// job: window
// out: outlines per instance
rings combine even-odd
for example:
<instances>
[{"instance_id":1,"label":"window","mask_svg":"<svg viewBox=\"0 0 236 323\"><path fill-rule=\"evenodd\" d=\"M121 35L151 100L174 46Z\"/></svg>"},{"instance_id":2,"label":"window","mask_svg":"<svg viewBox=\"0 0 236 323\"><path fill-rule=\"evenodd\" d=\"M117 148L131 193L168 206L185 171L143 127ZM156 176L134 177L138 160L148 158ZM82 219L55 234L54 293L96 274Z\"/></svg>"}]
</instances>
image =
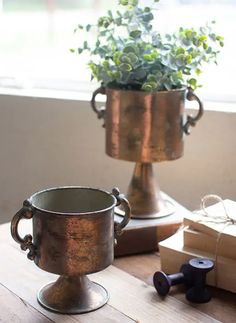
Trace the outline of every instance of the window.
<instances>
[{"instance_id":1,"label":"window","mask_svg":"<svg viewBox=\"0 0 236 323\"><path fill-rule=\"evenodd\" d=\"M87 58L70 53L69 48L76 46L76 37L72 33L78 23L83 24L91 23L108 9L115 10L118 0L40 0L0 0L0 88L27 89L48 89L78 91L92 91L97 85L90 82L90 74L86 66ZM203 89L198 90L206 98L210 100L236 101L236 97L234 89L234 75L236 75L236 64L234 56L236 27L235 15L236 11L236 1L204 0L160 0L159 9L157 13L156 28L162 31L172 31L180 26L189 27L200 25L204 25L207 21L216 20L215 27L218 33L225 37L225 45L219 58L217 66L206 67L202 77ZM143 0L144 4L153 1Z\"/></svg>"}]
</instances>

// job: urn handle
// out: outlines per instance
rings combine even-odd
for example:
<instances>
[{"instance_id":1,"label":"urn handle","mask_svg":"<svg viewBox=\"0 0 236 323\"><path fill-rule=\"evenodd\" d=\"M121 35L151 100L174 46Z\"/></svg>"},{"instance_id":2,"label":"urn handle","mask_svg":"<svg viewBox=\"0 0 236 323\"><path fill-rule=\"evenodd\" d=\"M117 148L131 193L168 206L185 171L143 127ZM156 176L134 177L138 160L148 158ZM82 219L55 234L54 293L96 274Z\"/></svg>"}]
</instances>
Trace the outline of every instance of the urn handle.
<instances>
[{"instance_id":1,"label":"urn handle","mask_svg":"<svg viewBox=\"0 0 236 323\"><path fill-rule=\"evenodd\" d=\"M28 234L23 238L21 238L18 232L18 225L21 219L31 219L33 216L33 209L31 204L28 200L24 200L23 207L16 213L11 222L11 234L13 238L16 242L20 244L21 249L25 251L29 248L29 252L27 256L29 260L34 260L34 259L36 255L36 246L32 243L33 237L32 239L32 235Z\"/></svg>"},{"instance_id":2,"label":"urn handle","mask_svg":"<svg viewBox=\"0 0 236 323\"><path fill-rule=\"evenodd\" d=\"M122 206L124 210L124 216L123 220L119 223L120 222L115 222L115 238L116 238L122 234L122 229L129 223L131 216L131 212L130 205L128 201L122 193L121 195L118 188L114 188L112 191L112 193L115 197L117 201L117 205L116 206L122 205Z\"/></svg>"},{"instance_id":3,"label":"urn handle","mask_svg":"<svg viewBox=\"0 0 236 323\"><path fill-rule=\"evenodd\" d=\"M98 94L102 94L104 95L106 94L106 90L104 86L99 87L97 90L96 89L93 93L91 102L91 106L93 110L97 115L98 119L102 119L103 118L104 120L105 116L105 111L106 111L105 107L98 108L96 104L96 97ZM104 124L103 126L105 126Z\"/></svg>"},{"instance_id":4,"label":"urn handle","mask_svg":"<svg viewBox=\"0 0 236 323\"><path fill-rule=\"evenodd\" d=\"M199 105L199 109L197 115L193 117L193 116L188 115L187 118L187 120L184 126L183 127L184 132L188 135L190 134L190 126L195 126L197 122L202 116L204 112L203 105L203 104L197 96L193 91L192 88L189 87L188 89L187 96L186 95L187 100L192 101L197 101Z\"/></svg>"}]
</instances>

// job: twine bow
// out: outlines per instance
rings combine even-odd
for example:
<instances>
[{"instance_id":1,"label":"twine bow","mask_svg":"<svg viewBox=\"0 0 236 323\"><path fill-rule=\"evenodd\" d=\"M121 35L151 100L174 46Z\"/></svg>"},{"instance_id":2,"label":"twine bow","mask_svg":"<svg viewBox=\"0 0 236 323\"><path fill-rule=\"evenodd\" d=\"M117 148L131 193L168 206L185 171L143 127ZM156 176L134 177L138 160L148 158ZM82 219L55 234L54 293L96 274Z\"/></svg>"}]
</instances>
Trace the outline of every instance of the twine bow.
<instances>
[{"instance_id":1,"label":"twine bow","mask_svg":"<svg viewBox=\"0 0 236 323\"><path fill-rule=\"evenodd\" d=\"M211 194L204 196L201 200L201 207L200 211L203 211L203 213L199 213L207 218L207 221L203 221L206 222L210 222L218 224L236 224L236 219L230 217L228 213L224 202L220 196L212 194ZM216 216L211 215L206 209L206 202L210 201L208 200L213 200L219 202L221 202L224 212L224 215Z\"/></svg>"},{"instance_id":2,"label":"twine bow","mask_svg":"<svg viewBox=\"0 0 236 323\"><path fill-rule=\"evenodd\" d=\"M236 219L232 218L228 213L224 202L220 196L212 194L211 194L204 196L201 200L201 206L200 211L196 212L196 213L201 215L205 217L206 219L198 221L209 222L219 224L225 224L218 234L217 236L215 250L214 256L215 268L215 286L218 287L218 257L219 247L222 236L222 234L227 226L232 225L236 225ZM210 200L220 202L223 208L225 214L217 216L213 215L206 210L206 203Z\"/></svg>"}]
</instances>

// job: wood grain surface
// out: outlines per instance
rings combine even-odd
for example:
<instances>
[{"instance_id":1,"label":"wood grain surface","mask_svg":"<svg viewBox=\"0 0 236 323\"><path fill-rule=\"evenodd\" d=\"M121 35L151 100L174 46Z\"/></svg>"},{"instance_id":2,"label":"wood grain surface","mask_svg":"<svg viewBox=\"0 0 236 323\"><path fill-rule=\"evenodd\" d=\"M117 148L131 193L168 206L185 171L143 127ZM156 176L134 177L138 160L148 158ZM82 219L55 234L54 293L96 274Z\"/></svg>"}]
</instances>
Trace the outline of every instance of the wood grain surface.
<instances>
[{"instance_id":1,"label":"wood grain surface","mask_svg":"<svg viewBox=\"0 0 236 323\"><path fill-rule=\"evenodd\" d=\"M172 291L171 295L164 300L158 296L152 284L152 277L154 272L160 268L160 260L157 253L119 258L115 260L113 265L98 273L89 276L90 279L100 283L108 290L110 297L108 304L96 311L90 313L79 315L62 315L47 311L38 304L36 296L39 289L45 284L56 279L57 276L43 271L36 266L33 262L28 260L25 252L21 251L19 246L13 240L10 235L9 224L0 225L0 252L1 256L0 277L0 322L32 323L51 322L74 322L103 323L110 322L119 323L140 322L144 323L167 322L234 322L236 313L235 302L229 293L224 293L224 297L216 295L210 303L199 306L193 306L188 304L179 290ZM30 221L26 221L21 224L21 231L29 234Z\"/></svg>"},{"instance_id":2,"label":"wood grain surface","mask_svg":"<svg viewBox=\"0 0 236 323\"><path fill-rule=\"evenodd\" d=\"M171 288L169 295L180 301L188 306L190 306L222 322L227 323L231 323L236 322L236 294L225 291L224 290L211 287L209 287L212 293L212 299L209 303L203 304L190 304L185 298L185 289L181 286L175 286ZM115 259L113 265L134 276L145 282L147 284L151 286L153 285L153 274L161 268L159 253L154 253L124 257Z\"/></svg>"}]
</instances>

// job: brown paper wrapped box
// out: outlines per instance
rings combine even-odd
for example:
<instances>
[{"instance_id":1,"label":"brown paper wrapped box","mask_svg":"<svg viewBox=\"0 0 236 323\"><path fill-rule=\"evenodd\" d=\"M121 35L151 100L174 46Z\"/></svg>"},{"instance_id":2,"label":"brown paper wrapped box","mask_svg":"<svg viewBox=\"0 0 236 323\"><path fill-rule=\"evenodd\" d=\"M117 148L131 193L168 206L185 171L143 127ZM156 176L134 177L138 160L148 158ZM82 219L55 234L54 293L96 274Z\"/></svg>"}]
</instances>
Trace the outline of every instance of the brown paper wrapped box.
<instances>
[{"instance_id":1,"label":"brown paper wrapped box","mask_svg":"<svg viewBox=\"0 0 236 323\"><path fill-rule=\"evenodd\" d=\"M184 226L202 233L209 237L213 237L214 239L218 239L220 233L220 240L224 241L225 239L227 243L234 244L232 245L236 246L236 224L226 223L227 218L223 207L221 202L220 202L206 208L208 216L204 216L204 211L202 210L195 212L189 214L184 217ZM227 199L223 201L223 202L228 215L236 221L236 202L231 200ZM222 223L215 223L220 222Z\"/></svg>"},{"instance_id":2,"label":"brown paper wrapped box","mask_svg":"<svg viewBox=\"0 0 236 323\"><path fill-rule=\"evenodd\" d=\"M208 216L204 215L204 211L203 210L189 214L184 217L184 246L199 250L208 252L236 260L236 224L226 222L227 219L225 211L231 219L236 219L236 202L227 199L223 201L224 205L220 202L206 208ZM215 223L217 221L222 223Z\"/></svg>"},{"instance_id":3,"label":"brown paper wrapped box","mask_svg":"<svg viewBox=\"0 0 236 323\"><path fill-rule=\"evenodd\" d=\"M225 235L217 242L217 238L214 237L201 232L200 231L189 228L185 228L183 232L184 246L187 247L191 248L196 249L214 254L217 252L218 255L236 260L236 239L232 240L232 237Z\"/></svg>"}]
</instances>

